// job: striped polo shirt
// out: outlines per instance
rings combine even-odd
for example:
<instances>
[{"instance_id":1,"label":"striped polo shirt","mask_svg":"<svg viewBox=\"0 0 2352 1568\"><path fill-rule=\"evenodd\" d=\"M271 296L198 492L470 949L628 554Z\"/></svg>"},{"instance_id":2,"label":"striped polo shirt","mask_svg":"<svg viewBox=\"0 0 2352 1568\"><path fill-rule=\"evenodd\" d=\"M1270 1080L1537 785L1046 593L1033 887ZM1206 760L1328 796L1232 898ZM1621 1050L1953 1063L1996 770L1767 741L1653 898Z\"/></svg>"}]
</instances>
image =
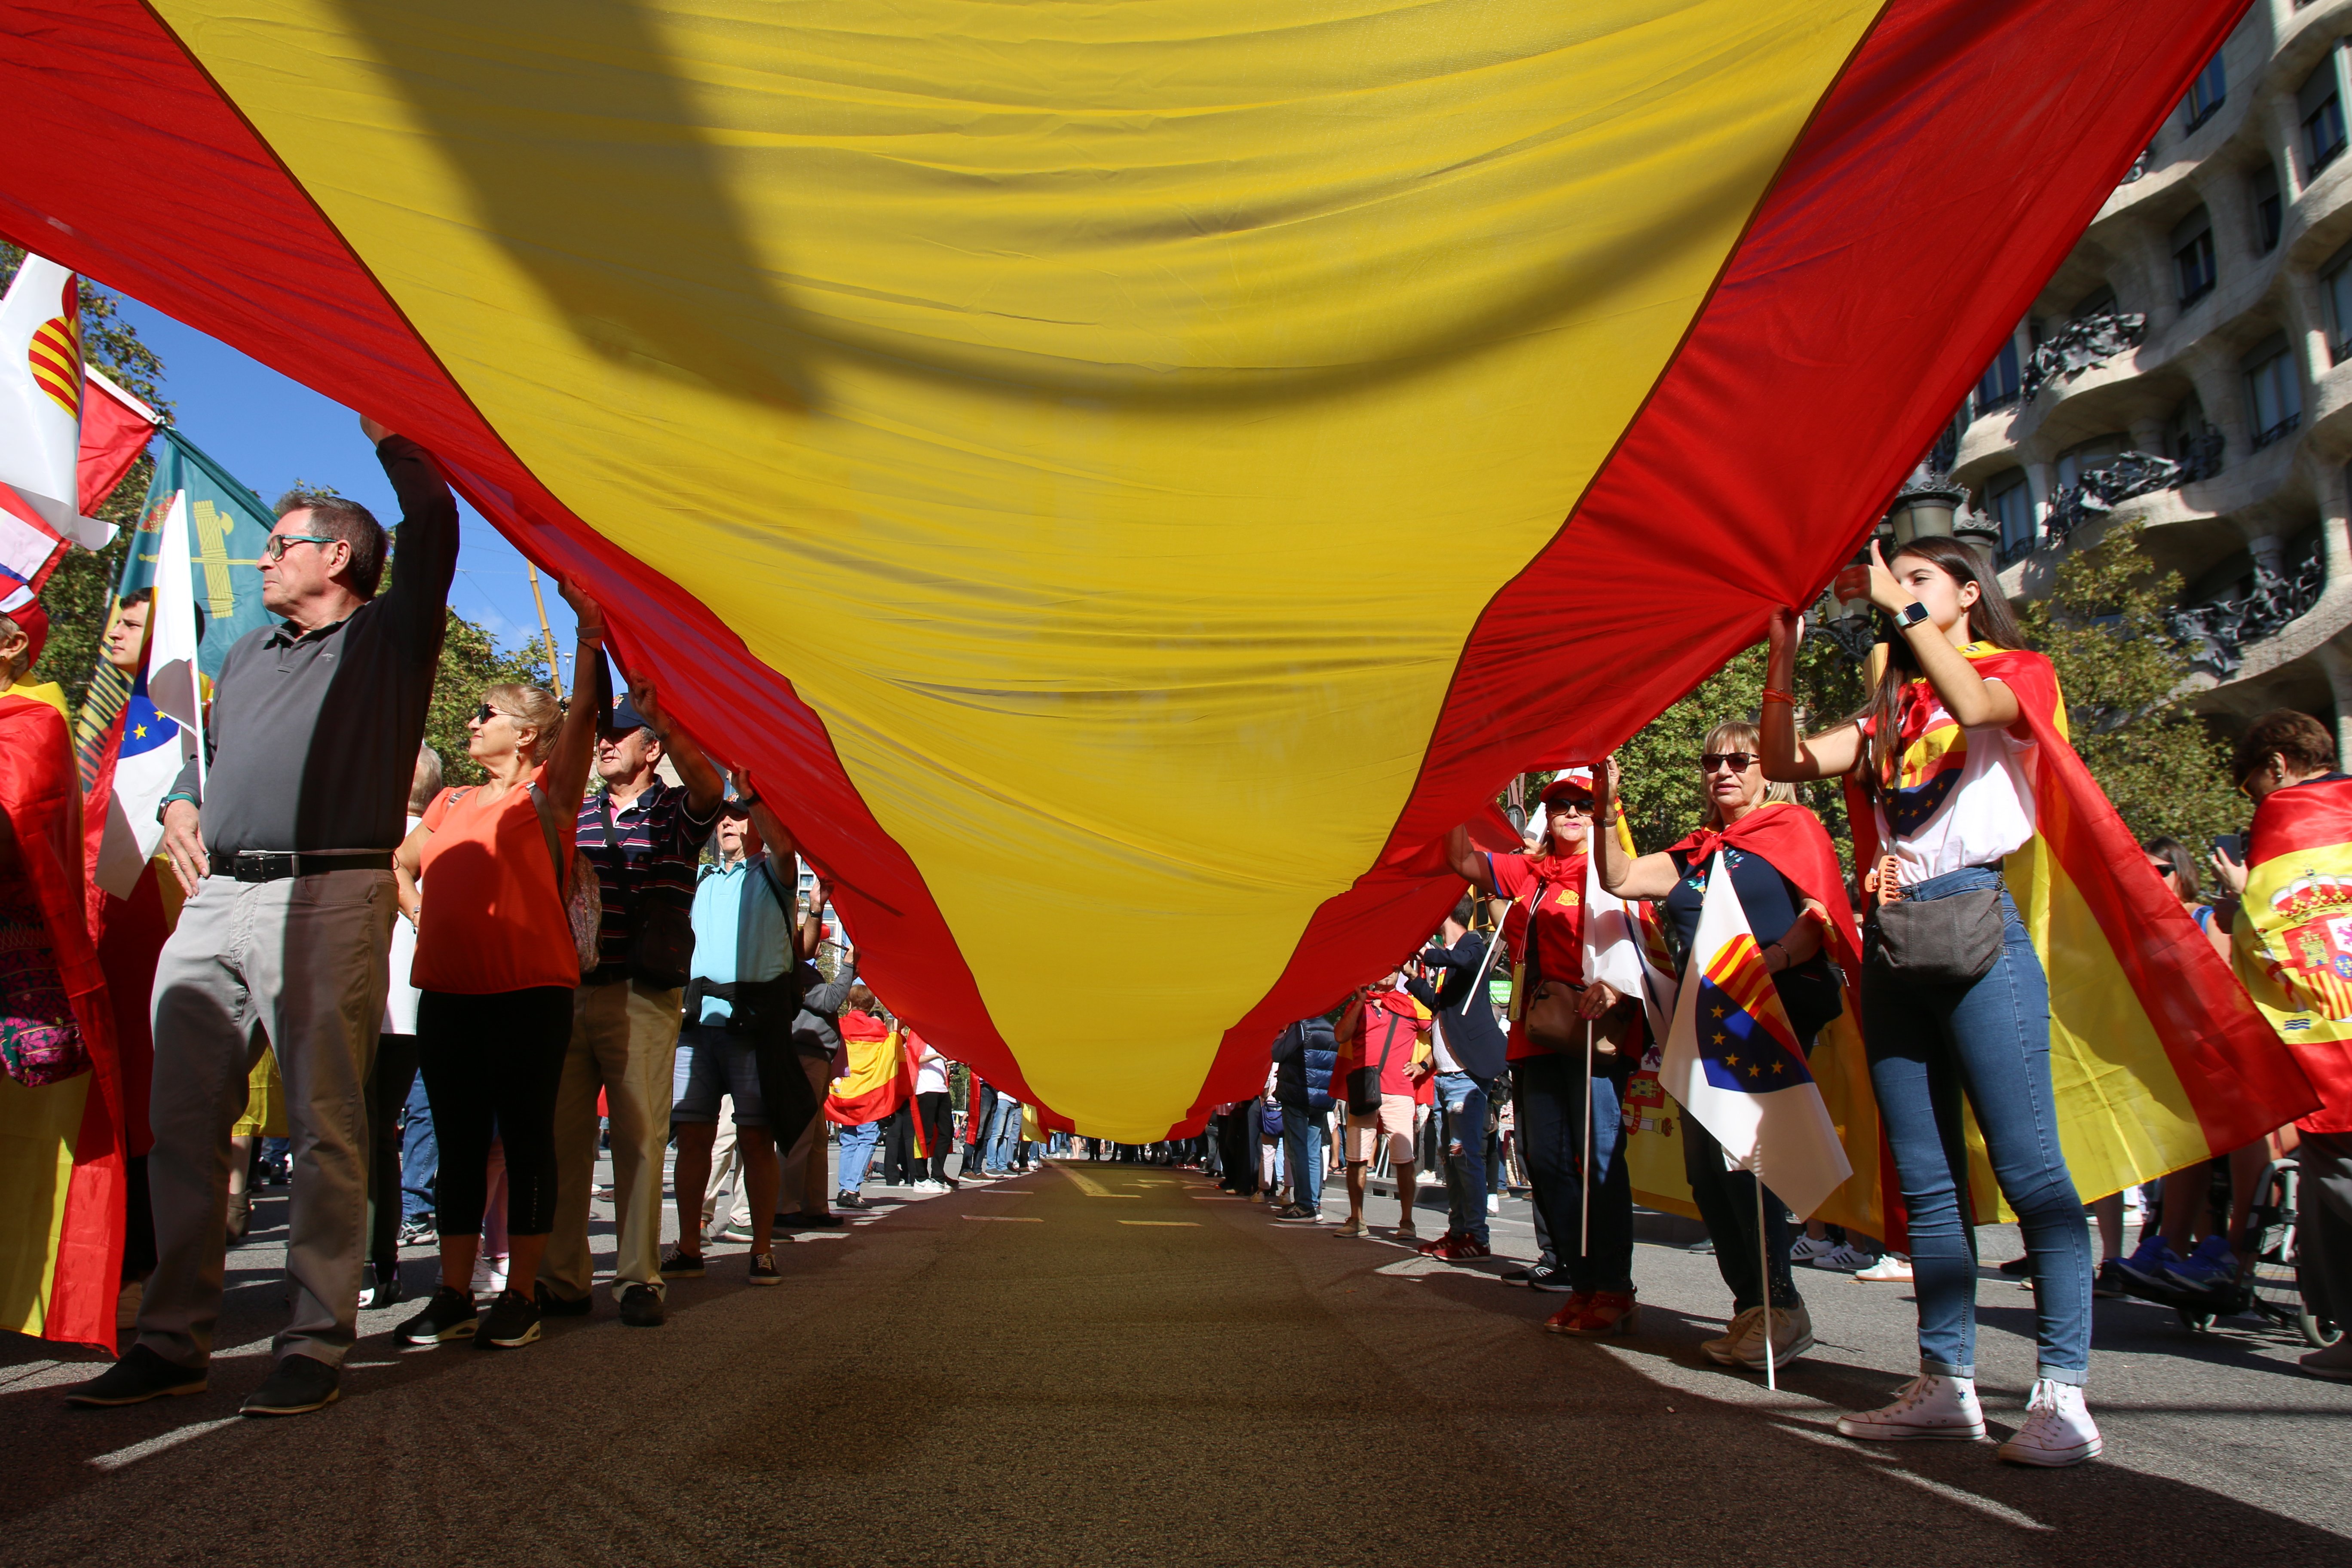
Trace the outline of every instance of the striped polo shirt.
<instances>
[{"instance_id":1,"label":"striped polo shirt","mask_svg":"<svg viewBox=\"0 0 2352 1568\"><path fill-rule=\"evenodd\" d=\"M656 781L625 806L612 810L612 842L608 845L604 818L609 793L602 788L584 801L577 817L577 846L597 868L604 912L601 931L602 964L583 981L594 985L627 979L627 956L635 929L630 892L624 887L622 859L626 857L629 879L641 896L670 903L683 913L691 913L700 849L712 832L719 812L715 803L708 816L697 816L690 808L688 789Z\"/></svg>"}]
</instances>

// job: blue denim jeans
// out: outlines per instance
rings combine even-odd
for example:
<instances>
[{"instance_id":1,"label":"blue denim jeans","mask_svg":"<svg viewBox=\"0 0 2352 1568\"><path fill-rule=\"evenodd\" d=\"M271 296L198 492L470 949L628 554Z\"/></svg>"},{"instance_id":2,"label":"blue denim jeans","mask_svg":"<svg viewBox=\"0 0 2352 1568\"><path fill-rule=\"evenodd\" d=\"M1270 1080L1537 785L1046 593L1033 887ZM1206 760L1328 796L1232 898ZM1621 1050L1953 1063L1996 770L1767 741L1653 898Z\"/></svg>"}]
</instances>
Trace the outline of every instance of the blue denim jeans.
<instances>
[{"instance_id":1,"label":"blue denim jeans","mask_svg":"<svg viewBox=\"0 0 2352 1568\"><path fill-rule=\"evenodd\" d=\"M438 1146L423 1076L419 1074L413 1083L403 1113L401 1174L403 1216L405 1221L419 1221L435 1214L438 1160Z\"/></svg>"},{"instance_id":2,"label":"blue denim jeans","mask_svg":"<svg viewBox=\"0 0 2352 1568\"><path fill-rule=\"evenodd\" d=\"M1988 973L1969 985L1909 984L1866 964L1862 987L1862 1014L1873 1084L1908 1213L1923 1372L1958 1377L1974 1377L1976 1257L1968 1194L1963 1095L1983 1133L1994 1174L2024 1234L2036 1297L2040 1378L2080 1385L2087 1374L2092 1296L2092 1258L2087 1220L2060 1147L2050 1062L2047 978L1996 868L1972 868L1937 877L1906 889L1907 899L1932 900L1975 889L2000 887L2006 937L2002 952Z\"/></svg>"},{"instance_id":3,"label":"blue denim jeans","mask_svg":"<svg viewBox=\"0 0 2352 1568\"><path fill-rule=\"evenodd\" d=\"M985 1172L1002 1173L1010 1170L1020 1140L1022 1106L1019 1102L1001 1093L989 1112L987 1133L982 1144L982 1166Z\"/></svg>"},{"instance_id":4,"label":"blue denim jeans","mask_svg":"<svg viewBox=\"0 0 2352 1568\"><path fill-rule=\"evenodd\" d=\"M839 1192L856 1194L862 1190L874 1152L880 1138L883 1122L878 1121L842 1128L840 1136L839 1164L836 1184Z\"/></svg>"},{"instance_id":5,"label":"blue denim jeans","mask_svg":"<svg viewBox=\"0 0 2352 1568\"><path fill-rule=\"evenodd\" d=\"M1319 1210L1323 1186L1326 1114L1307 1111L1296 1106L1283 1107L1282 1137L1294 1203L1313 1210Z\"/></svg>"},{"instance_id":6,"label":"blue denim jeans","mask_svg":"<svg viewBox=\"0 0 2352 1568\"><path fill-rule=\"evenodd\" d=\"M1586 1079L1580 1058L1548 1054L1514 1063L1518 1126L1549 1247L1567 1271L1571 1288L1590 1291L1631 1292L1633 1238L1630 1176L1622 1157L1622 1086L1631 1066L1622 1061L1608 1075ZM1585 1248L1578 1252L1587 1142L1592 1143L1595 1158ZM1591 1098L1591 1119L1586 1121L1587 1084Z\"/></svg>"},{"instance_id":7,"label":"blue denim jeans","mask_svg":"<svg viewBox=\"0 0 2352 1568\"><path fill-rule=\"evenodd\" d=\"M1486 1148L1489 1098L1486 1085L1465 1072L1441 1073L1435 1079L1436 1096L1444 1114L1441 1150L1449 1200L1449 1232L1486 1246L1489 1241L1486 1210Z\"/></svg>"}]
</instances>

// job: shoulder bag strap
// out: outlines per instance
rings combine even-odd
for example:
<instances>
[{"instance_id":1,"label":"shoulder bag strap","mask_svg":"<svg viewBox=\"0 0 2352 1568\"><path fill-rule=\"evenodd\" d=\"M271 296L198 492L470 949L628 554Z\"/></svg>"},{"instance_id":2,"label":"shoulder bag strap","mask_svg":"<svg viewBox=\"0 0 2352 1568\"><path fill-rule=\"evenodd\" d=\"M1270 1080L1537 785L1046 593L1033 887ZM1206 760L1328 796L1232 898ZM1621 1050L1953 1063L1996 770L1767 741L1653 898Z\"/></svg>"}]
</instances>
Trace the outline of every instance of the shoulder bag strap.
<instances>
[{"instance_id":1,"label":"shoulder bag strap","mask_svg":"<svg viewBox=\"0 0 2352 1568\"><path fill-rule=\"evenodd\" d=\"M530 782L527 787L547 846L560 901L568 900L570 893L571 868L561 852L559 832L554 819L552 805L538 783Z\"/></svg>"}]
</instances>

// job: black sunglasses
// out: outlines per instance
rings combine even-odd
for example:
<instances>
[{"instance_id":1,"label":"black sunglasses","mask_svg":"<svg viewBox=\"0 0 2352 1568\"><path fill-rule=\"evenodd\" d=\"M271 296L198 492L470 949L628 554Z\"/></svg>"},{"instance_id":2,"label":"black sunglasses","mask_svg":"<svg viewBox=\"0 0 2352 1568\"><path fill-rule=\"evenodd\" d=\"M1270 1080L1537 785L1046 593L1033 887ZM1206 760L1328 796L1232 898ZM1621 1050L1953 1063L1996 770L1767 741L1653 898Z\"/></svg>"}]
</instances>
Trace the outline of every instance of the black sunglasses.
<instances>
[{"instance_id":1,"label":"black sunglasses","mask_svg":"<svg viewBox=\"0 0 2352 1568\"><path fill-rule=\"evenodd\" d=\"M494 717L501 714L502 710L497 710L486 701L478 705L471 716L474 721L486 724Z\"/></svg>"},{"instance_id":2,"label":"black sunglasses","mask_svg":"<svg viewBox=\"0 0 2352 1568\"><path fill-rule=\"evenodd\" d=\"M1740 752L1724 753L1704 752L1700 759L1703 773L1710 773L1720 767L1728 766L1734 773L1744 773L1759 760L1756 754Z\"/></svg>"}]
</instances>

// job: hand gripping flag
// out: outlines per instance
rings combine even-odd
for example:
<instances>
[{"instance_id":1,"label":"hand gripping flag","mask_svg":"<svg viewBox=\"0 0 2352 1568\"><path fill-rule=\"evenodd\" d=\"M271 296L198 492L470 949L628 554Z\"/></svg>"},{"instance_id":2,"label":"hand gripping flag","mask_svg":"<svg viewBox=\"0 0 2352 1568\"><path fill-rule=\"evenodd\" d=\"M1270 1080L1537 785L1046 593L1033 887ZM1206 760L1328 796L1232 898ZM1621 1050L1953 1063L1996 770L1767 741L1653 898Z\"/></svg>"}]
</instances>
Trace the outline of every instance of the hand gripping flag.
<instances>
[{"instance_id":1,"label":"hand gripping flag","mask_svg":"<svg viewBox=\"0 0 2352 1568\"><path fill-rule=\"evenodd\" d=\"M2246 889L2233 933L2233 963L2238 976L2321 1097L2322 1104L2295 1123L2304 1131L2326 1134L2352 1133L2352 780L2320 780L2273 792L2255 810L2248 848Z\"/></svg>"},{"instance_id":2,"label":"hand gripping flag","mask_svg":"<svg viewBox=\"0 0 2352 1568\"><path fill-rule=\"evenodd\" d=\"M1757 1171L1768 1187L1800 1216L1811 1216L1853 1172L1718 851L1713 863L1661 1070L1664 1088L1718 1141L1733 1168Z\"/></svg>"},{"instance_id":3,"label":"hand gripping flag","mask_svg":"<svg viewBox=\"0 0 2352 1568\"><path fill-rule=\"evenodd\" d=\"M683 725L781 804L859 931L866 970L906 1017L1019 1096L1127 1141L1153 1140L1261 1081L1266 1042L1424 935L1459 888L1417 858L1538 754L1601 754L1826 582L2243 9L2243 0L1444 0L1409 5L1134 0L1116 5L739 0L0 0L0 99L10 113L0 229L413 436L526 554L583 583ZM1961 255L1916 237L1965 229L1998 210L2003 243Z\"/></svg>"},{"instance_id":4,"label":"hand gripping flag","mask_svg":"<svg viewBox=\"0 0 2352 1568\"><path fill-rule=\"evenodd\" d=\"M0 477L59 537L96 551L111 541L113 526L84 516L78 472L83 402L86 393L77 276L53 260L26 254L0 306Z\"/></svg>"}]
</instances>

